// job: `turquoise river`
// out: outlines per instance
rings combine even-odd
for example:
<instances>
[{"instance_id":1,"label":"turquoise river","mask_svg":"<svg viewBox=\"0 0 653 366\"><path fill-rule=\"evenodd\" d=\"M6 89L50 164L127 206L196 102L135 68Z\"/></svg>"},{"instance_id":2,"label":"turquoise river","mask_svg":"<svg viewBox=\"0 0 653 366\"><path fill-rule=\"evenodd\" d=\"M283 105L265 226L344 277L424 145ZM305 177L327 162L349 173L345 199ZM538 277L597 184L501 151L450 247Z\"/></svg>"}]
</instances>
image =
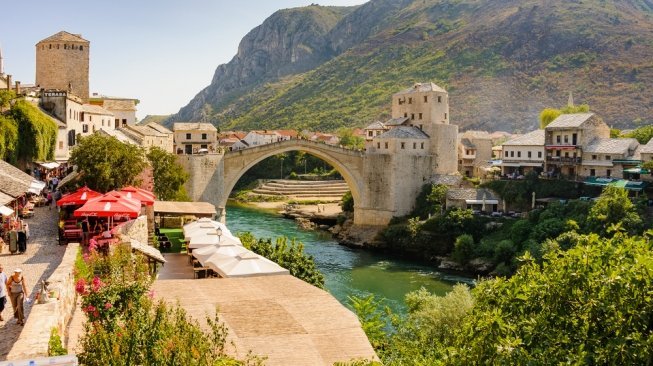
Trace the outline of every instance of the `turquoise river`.
<instances>
[{"instance_id":1,"label":"turquoise river","mask_svg":"<svg viewBox=\"0 0 653 366\"><path fill-rule=\"evenodd\" d=\"M248 207L230 204L227 209L227 225L233 233L249 231L258 238L275 238L279 236L294 238L304 243L306 252L314 257L317 267L325 275L326 289L342 303L347 304L347 298L352 295L361 296L372 294L378 299L383 298L386 305L398 312L404 312L403 298L406 293L423 287L435 294L444 295L458 282L470 282L469 279L441 273L431 267L396 258L388 254L375 253L365 250L349 248L338 244L327 232L300 230L295 222L270 212Z\"/></svg>"}]
</instances>

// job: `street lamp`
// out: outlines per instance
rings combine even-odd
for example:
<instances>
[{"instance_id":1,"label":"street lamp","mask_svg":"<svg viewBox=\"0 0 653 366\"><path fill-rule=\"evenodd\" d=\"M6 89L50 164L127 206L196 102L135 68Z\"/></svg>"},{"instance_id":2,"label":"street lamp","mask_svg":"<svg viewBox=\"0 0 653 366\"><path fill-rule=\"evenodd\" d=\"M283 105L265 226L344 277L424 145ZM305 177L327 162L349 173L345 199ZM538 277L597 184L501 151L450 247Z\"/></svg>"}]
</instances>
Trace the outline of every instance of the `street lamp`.
<instances>
[{"instance_id":1,"label":"street lamp","mask_svg":"<svg viewBox=\"0 0 653 366\"><path fill-rule=\"evenodd\" d=\"M218 244L221 240L221 237L223 233L221 228L219 226L216 231L218 238Z\"/></svg>"}]
</instances>

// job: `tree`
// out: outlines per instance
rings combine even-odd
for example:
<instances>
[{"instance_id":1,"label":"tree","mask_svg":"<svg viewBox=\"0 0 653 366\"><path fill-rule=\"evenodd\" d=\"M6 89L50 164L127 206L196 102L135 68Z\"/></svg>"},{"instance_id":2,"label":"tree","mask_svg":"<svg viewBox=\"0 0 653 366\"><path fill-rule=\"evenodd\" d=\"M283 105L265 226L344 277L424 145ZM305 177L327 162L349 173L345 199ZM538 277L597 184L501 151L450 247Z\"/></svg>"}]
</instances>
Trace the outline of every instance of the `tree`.
<instances>
[{"instance_id":1,"label":"tree","mask_svg":"<svg viewBox=\"0 0 653 366\"><path fill-rule=\"evenodd\" d=\"M189 176L176 161L176 156L158 147L152 147L146 155L153 169L154 185L154 192L160 200L174 201L175 200L189 200L183 185L188 180Z\"/></svg>"},{"instance_id":2,"label":"tree","mask_svg":"<svg viewBox=\"0 0 653 366\"><path fill-rule=\"evenodd\" d=\"M462 265L466 265L472 257L474 250L474 240L472 236L468 234L464 234L457 237L454 245L454 249L452 253L452 258L458 263Z\"/></svg>"},{"instance_id":3,"label":"tree","mask_svg":"<svg viewBox=\"0 0 653 366\"><path fill-rule=\"evenodd\" d=\"M622 188L611 186L607 186L590 210L587 220L589 227L593 232L605 235L609 234L608 229L613 225L619 224L624 230L632 234L637 233L642 227L642 220L635 205L628 197L628 191Z\"/></svg>"},{"instance_id":4,"label":"tree","mask_svg":"<svg viewBox=\"0 0 653 366\"><path fill-rule=\"evenodd\" d=\"M589 105L585 104L580 105L570 105L560 108L562 109L546 108L541 111L539 119L540 121L540 129L543 129L549 124L562 114L586 113L589 112Z\"/></svg>"},{"instance_id":5,"label":"tree","mask_svg":"<svg viewBox=\"0 0 653 366\"><path fill-rule=\"evenodd\" d=\"M341 128L337 130L337 134L340 140L340 145L350 148L355 149L363 149L365 144L365 140L361 137L353 135L353 130L348 128Z\"/></svg>"},{"instance_id":6,"label":"tree","mask_svg":"<svg viewBox=\"0 0 653 366\"><path fill-rule=\"evenodd\" d=\"M554 364L611 365L647 365L653 361L651 318L653 311L653 298L649 293L653 285L653 253L648 239L618 235L610 239L605 239L593 234L580 237L581 244L565 252L557 250L545 255L545 265L539 265L528 255L522 259L523 264L514 276L508 279L500 278L481 282L473 291L475 305L458 330L454 341L448 345L450 352L445 364L510 364L521 365Z\"/></svg>"},{"instance_id":7,"label":"tree","mask_svg":"<svg viewBox=\"0 0 653 366\"><path fill-rule=\"evenodd\" d=\"M653 138L653 125L649 125L642 126L637 128L626 135L626 137L633 138L637 139L640 144L645 144Z\"/></svg>"},{"instance_id":8,"label":"tree","mask_svg":"<svg viewBox=\"0 0 653 366\"><path fill-rule=\"evenodd\" d=\"M443 207L446 203L446 196L448 189L447 185L441 184L434 184L431 186L431 190L427 197L428 202L432 203L435 207L435 212L441 212Z\"/></svg>"},{"instance_id":9,"label":"tree","mask_svg":"<svg viewBox=\"0 0 653 366\"><path fill-rule=\"evenodd\" d=\"M644 163L643 163L641 167L644 169L646 169L650 171L648 172L653 172L653 161L649 161Z\"/></svg>"},{"instance_id":10,"label":"tree","mask_svg":"<svg viewBox=\"0 0 653 366\"><path fill-rule=\"evenodd\" d=\"M79 138L77 145L71 154L70 162L75 165L82 174L80 181L92 189L104 192L114 189L118 189L124 186L138 184L137 176L143 171L146 166L145 156L142 148L134 145L123 143L113 137L97 133L89 136Z\"/></svg>"},{"instance_id":11,"label":"tree","mask_svg":"<svg viewBox=\"0 0 653 366\"><path fill-rule=\"evenodd\" d=\"M2 112L6 110L10 105L10 101L16 98L16 93L12 90L0 90L0 112Z\"/></svg>"},{"instance_id":12,"label":"tree","mask_svg":"<svg viewBox=\"0 0 653 366\"><path fill-rule=\"evenodd\" d=\"M341 205L342 211L347 212L353 212L354 210L354 202L353 197L351 191L347 191L342 197L340 205Z\"/></svg>"}]
</instances>

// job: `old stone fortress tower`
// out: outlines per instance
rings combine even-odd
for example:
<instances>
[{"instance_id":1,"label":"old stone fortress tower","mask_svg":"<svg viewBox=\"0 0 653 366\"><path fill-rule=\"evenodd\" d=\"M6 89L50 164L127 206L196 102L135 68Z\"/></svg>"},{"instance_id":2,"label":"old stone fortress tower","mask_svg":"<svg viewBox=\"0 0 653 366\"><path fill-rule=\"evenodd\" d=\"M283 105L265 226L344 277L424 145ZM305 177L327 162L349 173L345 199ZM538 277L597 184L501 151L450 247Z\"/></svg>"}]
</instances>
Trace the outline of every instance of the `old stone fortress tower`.
<instances>
[{"instance_id":1,"label":"old stone fortress tower","mask_svg":"<svg viewBox=\"0 0 653 366\"><path fill-rule=\"evenodd\" d=\"M36 76L35 83L44 89L56 89L69 92L85 101L89 100L89 66L90 42L82 38L81 35L64 32L60 32L42 40L36 44Z\"/></svg>"}]
</instances>

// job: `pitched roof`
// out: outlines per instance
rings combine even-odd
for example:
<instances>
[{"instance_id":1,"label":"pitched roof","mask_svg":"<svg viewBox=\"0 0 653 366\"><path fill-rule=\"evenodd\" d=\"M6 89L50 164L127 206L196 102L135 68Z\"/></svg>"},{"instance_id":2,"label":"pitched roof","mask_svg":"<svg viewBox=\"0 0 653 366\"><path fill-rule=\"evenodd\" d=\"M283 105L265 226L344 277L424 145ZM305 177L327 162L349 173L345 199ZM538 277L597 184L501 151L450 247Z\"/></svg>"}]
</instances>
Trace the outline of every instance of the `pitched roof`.
<instances>
[{"instance_id":1,"label":"pitched roof","mask_svg":"<svg viewBox=\"0 0 653 366\"><path fill-rule=\"evenodd\" d=\"M0 191L0 205L5 205L10 202L14 200L14 198Z\"/></svg>"},{"instance_id":2,"label":"pitched roof","mask_svg":"<svg viewBox=\"0 0 653 366\"><path fill-rule=\"evenodd\" d=\"M193 122L175 122L173 125L173 131L184 130L191 130L212 131L216 131L217 133L217 128L213 125L209 123Z\"/></svg>"},{"instance_id":3,"label":"pitched roof","mask_svg":"<svg viewBox=\"0 0 653 366\"><path fill-rule=\"evenodd\" d=\"M34 179L32 177L21 170L6 162L0 159L0 191L12 197L18 197L28 191Z\"/></svg>"},{"instance_id":4,"label":"pitched roof","mask_svg":"<svg viewBox=\"0 0 653 366\"><path fill-rule=\"evenodd\" d=\"M380 139L389 138L412 139L428 139L429 137L428 135L418 128L413 126L397 126L375 137Z\"/></svg>"},{"instance_id":5,"label":"pitched roof","mask_svg":"<svg viewBox=\"0 0 653 366\"><path fill-rule=\"evenodd\" d=\"M447 93L446 90L431 82L427 83L417 83L412 87L401 91L393 95L398 95L403 94L421 92L428 92L433 91L438 92Z\"/></svg>"},{"instance_id":6,"label":"pitched roof","mask_svg":"<svg viewBox=\"0 0 653 366\"><path fill-rule=\"evenodd\" d=\"M400 117L398 118L393 118L388 120L383 124L386 126L397 126L401 125L410 119L407 117Z\"/></svg>"},{"instance_id":7,"label":"pitched roof","mask_svg":"<svg viewBox=\"0 0 653 366\"><path fill-rule=\"evenodd\" d=\"M298 132L295 130L275 130L277 134L284 136L296 137L298 136Z\"/></svg>"},{"instance_id":8,"label":"pitched roof","mask_svg":"<svg viewBox=\"0 0 653 366\"><path fill-rule=\"evenodd\" d=\"M97 131L113 137L114 137L120 141L126 143L135 145L139 145L141 144L132 137L128 135L119 129L113 130L115 129L105 129L101 128Z\"/></svg>"},{"instance_id":9,"label":"pitched roof","mask_svg":"<svg viewBox=\"0 0 653 366\"><path fill-rule=\"evenodd\" d=\"M446 194L446 198L452 200L482 200L485 196L485 199L490 200L498 200L499 196L491 190L482 188L481 189L467 188L450 188Z\"/></svg>"},{"instance_id":10,"label":"pitched roof","mask_svg":"<svg viewBox=\"0 0 653 366\"><path fill-rule=\"evenodd\" d=\"M154 121L146 125L130 125L125 127L136 132L144 136L149 136L166 137L173 133L164 127L154 123ZM151 125L158 125L160 129L155 126L154 127Z\"/></svg>"},{"instance_id":11,"label":"pitched roof","mask_svg":"<svg viewBox=\"0 0 653 366\"><path fill-rule=\"evenodd\" d=\"M460 141L460 143L464 146L468 148L472 148L473 149L477 147L467 138L462 138Z\"/></svg>"},{"instance_id":12,"label":"pitched roof","mask_svg":"<svg viewBox=\"0 0 653 366\"><path fill-rule=\"evenodd\" d=\"M96 105L88 104L84 104L83 103L82 108L85 113L100 115L109 115L113 116L114 114L106 109Z\"/></svg>"},{"instance_id":13,"label":"pitched roof","mask_svg":"<svg viewBox=\"0 0 653 366\"><path fill-rule=\"evenodd\" d=\"M502 144L502 145L517 146L544 146L545 138L545 130L538 129L528 133L514 138Z\"/></svg>"},{"instance_id":14,"label":"pitched roof","mask_svg":"<svg viewBox=\"0 0 653 366\"><path fill-rule=\"evenodd\" d=\"M155 122L150 122L145 125L146 126L160 133L167 134L172 134L173 132L171 130L160 124Z\"/></svg>"},{"instance_id":15,"label":"pitched roof","mask_svg":"<svg viewBox=\"0 0 653 366\"><path fill-rule=\"evenodd\" d=\"M37 43L50 42L80 42L89 43L89 41L82 38L80 34L73 34L65 31L61 31L40 41Z\"/></svg>"},{"instance_id":16,"label":"pitched roof","mask_svg":"<svg viewBox=\"0 0 653 366\"><path fill-rule=\"evenodd\" d=\"M563 114L558 117L552 122L546 128L560 128L579 127L589 119L595 115L592 113L575 113L573 114Z\"/></svg>"},{"instance_id":17,"label":"pitched roof","mask_svg":"<svg viewBox=\"0 0 653 366\"><path fill-rule=\"evenodd\" d=\"M640 149L640 153L646 153L653 154L653 138L651 138L646 145L641 145Z\"/></svg>"},{"instance_id":18,"label":"pitched roof","mask_svg":"<svg viewBox=\"0 0 653 366\"><path fill-rule=\"evenodd\" d=\"M383 123L379 121L376 121L365 127L365 130L371 130L386 129L386 127Z\"/></svg>"},{"instance_id":19,"label":"pitched roof","mask_svg":"<svg viewBox=\"0 0 653 366\"><path fill-rule=\"evenodd\" d=\"M628 154L629 148L634 150L637 146L637 140L633 138L594 138L588 145L584 147L583 151L587 153L603 153L624 154Z\"/></svg>"},{"instance_id":20,"label":"pitched roof","mask_svg":"<svg viewBox=\"0 0 653 366\"><path fill-rule=\"evenodd\" d=\"M137 104L137 100L131 99L103 99L102 102L104 108L112 110L131 111L135 111L137 110L135 106Z\"/></svg>"}]
</instances>

